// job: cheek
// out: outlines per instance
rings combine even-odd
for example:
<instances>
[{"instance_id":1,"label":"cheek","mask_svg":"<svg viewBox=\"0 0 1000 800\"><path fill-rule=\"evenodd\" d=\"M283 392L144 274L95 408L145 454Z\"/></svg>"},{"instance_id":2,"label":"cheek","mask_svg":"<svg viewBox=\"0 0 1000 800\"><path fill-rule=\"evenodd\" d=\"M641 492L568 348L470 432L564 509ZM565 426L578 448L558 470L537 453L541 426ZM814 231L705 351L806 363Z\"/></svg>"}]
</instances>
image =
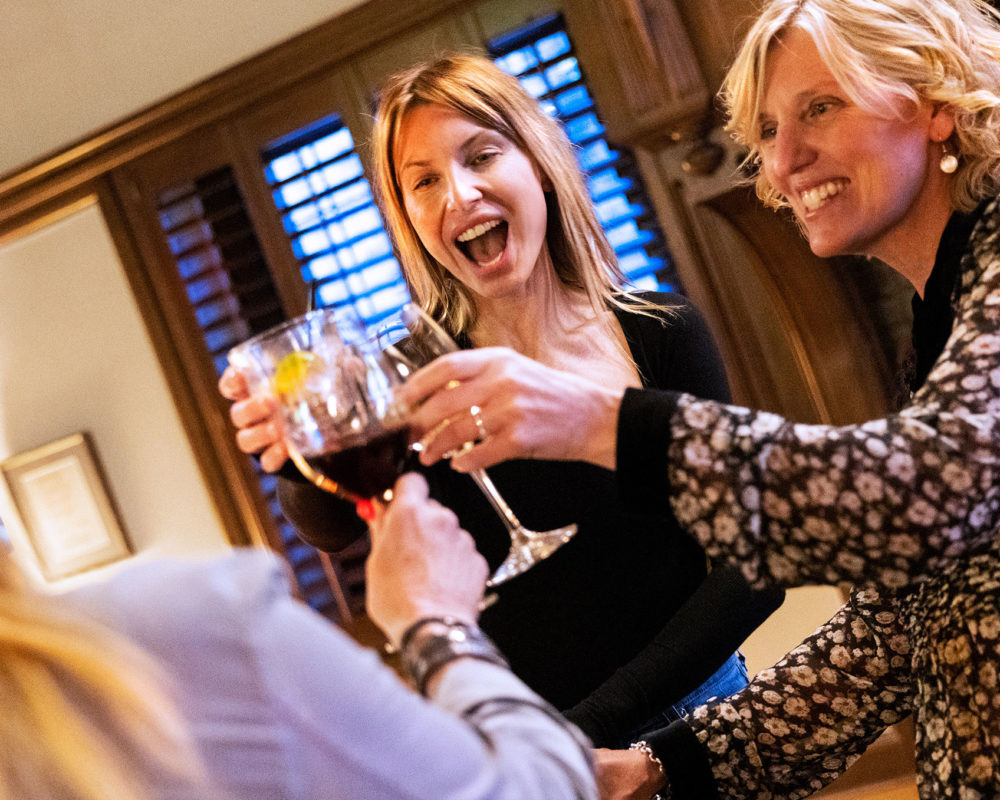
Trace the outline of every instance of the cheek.
<instances>
[{"instance_id":1,"label":"cheek","mask_svg":"<svg viewBox=\"0 0 1000 800\"><path fill-rule=\"evenodd\" d=\"M762 156L758 166L758 178L756 184L757 189L762 193L766 190L773 190L781 192L780 187L772 170L769 166L770 161ZM783 197L785 192L782 192Z\"/></svg>"},{"instance_id":2,"label":"cheek","mask_svg":"<svg viewBox=\"0 0 1000 800\"><path fill-rule=\"evenodd\" d=\"M408 202L405 205L406 216L411 226L421 243L429 250L433 251L436 244L432 235L432 221L426 209L421 205Z\"/></svg>"}]
</instances>

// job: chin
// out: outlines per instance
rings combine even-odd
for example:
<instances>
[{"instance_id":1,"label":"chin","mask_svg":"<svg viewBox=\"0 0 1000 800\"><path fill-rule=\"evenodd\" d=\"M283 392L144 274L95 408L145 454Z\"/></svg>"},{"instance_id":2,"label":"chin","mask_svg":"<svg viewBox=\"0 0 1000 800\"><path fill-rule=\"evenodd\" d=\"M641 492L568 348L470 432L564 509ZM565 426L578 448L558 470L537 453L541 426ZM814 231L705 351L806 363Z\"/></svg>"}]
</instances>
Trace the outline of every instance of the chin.
<instances>
[{"instance_id":1,"label":"chin","mask_svg":"<svg viewBox=\"0 0 1000 800\"><path fill-rule=\"evenodd\" d=\"M845 254L847 252L847 248L844 242L838 239L832 239L828 237L807 234L807 240L810 248L814 255L821 258L827 258Z\"/></svg>"}]
</instances>

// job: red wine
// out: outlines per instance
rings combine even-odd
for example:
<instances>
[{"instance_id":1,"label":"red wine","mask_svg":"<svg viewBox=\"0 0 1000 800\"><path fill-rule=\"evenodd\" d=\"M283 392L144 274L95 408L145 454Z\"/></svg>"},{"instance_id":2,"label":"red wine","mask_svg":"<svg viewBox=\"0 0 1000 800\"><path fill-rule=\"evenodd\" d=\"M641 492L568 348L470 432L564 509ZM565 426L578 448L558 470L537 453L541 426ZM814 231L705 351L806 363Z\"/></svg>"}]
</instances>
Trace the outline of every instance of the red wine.
<instances>
[{"instance_id":1,"label":"red wine","mask_svg":"<svg viewBox=\"0 0 1000 800\"><path fill-rule=\"evenodd\" d=\"M405 467L408 449L409 429L407 425L381 432L370 438L359 437L356 444L350 444L336 451L306 458L307 463L317 472L332 479L354 494L364 498L381 497L384 491L391 488Z\"/></svg>"}]
</instances>

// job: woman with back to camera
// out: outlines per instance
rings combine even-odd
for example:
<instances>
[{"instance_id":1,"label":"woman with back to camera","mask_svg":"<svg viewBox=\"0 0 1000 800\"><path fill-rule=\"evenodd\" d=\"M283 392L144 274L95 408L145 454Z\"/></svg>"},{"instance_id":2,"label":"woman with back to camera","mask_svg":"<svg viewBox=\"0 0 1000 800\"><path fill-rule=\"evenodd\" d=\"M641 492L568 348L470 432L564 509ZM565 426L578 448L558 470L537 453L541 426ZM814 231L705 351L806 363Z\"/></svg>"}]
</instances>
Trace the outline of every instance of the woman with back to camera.
<instances>
[{"instance_id":1,"label":"woman with back to camera","mask_svg":"<svg viewBox=\"0 0 1000 800\"><path fill-rule=\"evenodd\" d=\"M401 666L426 699L407 688L379 658L290 594L285 564L264 549L241 548L211 558L150 560L124 565L112 575L56 596L29 587L11 556L0 548L0 799L9 800L300 800L411 798L415 800L522 800L527 797L578 800L597 797L589 748L578 732L512 674L500 654L474 623L488 573L486 563L452 513L427 498L427 485L418 475L405 475L395 485L396 501L373 522L373 549L367 565L371 616L402 652Z\"/></svg>"},{"instance_id":2,"label":"woman with back to camera","mask_svg":"<svg viewBox=\"0 0 1000 800\"><path fill-rule=\"evenodd\" d=\"M749 33L723 87L732 131L758 165L757 192L771 206L790 206L816 255L863 254L887 262L915 286L911 398L898 413L866 424L838 427L794 424L778 417L673 393L616 391L574 380L501 350L463 353L440 359L412 378L405 390L411 402L429 397L414 422L423 429L451 416L456 421L420 456L431 462L463 435L460 406L478 403L491 436L453 463L463 470L518 456L584 459L618 469L620 486L635 500L669 500L679 520L711 555L739 563L753 586L852 581L858 588L828 624L734 698L704 707L648 739L664 767L638 753L601 753L607 797L645 797L668 783L672 797L803 797L838 776L888 724L915 714L918 792L926 800L1000 797L1000 314L1000 31L995 10L976 0L771 0ZM439 390L450 379L463 381L453 393Z\"/></svg>"},{"instance_id":3,"label":"woman with back to camera","mask_svg":"<svg viewBox=\"0 0 1000 800\"><path fill-rule=\"evenodd\" d=\"M616 258L597 220L573 150L561 128L517 82L485 58L458 55L421 64L391 79L381 90L372 147L377 194L415 298L465 347L507 346L558 369L585 376L622 391L631 385L670 388L729 399L719 355L700 315L677 295L624 293ZM491 469L491 477L526 527L544 530L575 522L580 532L554 555L496 590L500 601L483 613L482 626L506 653L516 673L604 746L621 746L642 723L717 695L729 694L746 684L746 673L736 647L781 602L781 591L751 593L736 569L707 570L703 551L679 534L668 510L639 514L620 502L611 472L585 464L516 461ZM348 505L300 480L280 482L281 507L306 540L326 550L339 550L365 530ZM509 546L508 534L472 480L441 463L427 473L435 496L455 511L493 568L501 562ZM240 446L249 452L261 450L264 468L276 469L287 456L267 418L271 408L246 398L240 377L229 371L220 384L223 394L239 401L231 408Z\"/></svg>"}]
</instances>

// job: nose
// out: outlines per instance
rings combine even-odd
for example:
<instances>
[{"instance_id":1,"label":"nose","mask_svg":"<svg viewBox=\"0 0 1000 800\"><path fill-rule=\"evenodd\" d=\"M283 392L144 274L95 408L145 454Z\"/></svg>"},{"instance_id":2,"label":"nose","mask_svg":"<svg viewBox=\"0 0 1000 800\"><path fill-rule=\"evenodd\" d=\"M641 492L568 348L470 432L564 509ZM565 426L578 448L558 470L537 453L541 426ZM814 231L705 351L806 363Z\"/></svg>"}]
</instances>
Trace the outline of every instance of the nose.
<instances>
[{"instance_id":1,"label":"nose","mask_svg":"<svg viewBox=\"0 0 1000 800\"><path fill-rule=\"evenodd\" d=\"M778 127L770 146L762 151L762 165L774 184L779 187L781 182L812 162L815 157L815 151L802 127L794 123L787 123Z\"/></svg>"},{"instance_id":2,"label":"nose","mask_svg":"<svg viewBox=\"0 0 1000 800\"><path fill-rule=\"evenodd\" d=\"M456 165L450 170L448 178L448 192L447 199L449 207L459 209L464 208L482 198L482 192L477 174L463 165Z\"/></svg>"}]
</instances>

